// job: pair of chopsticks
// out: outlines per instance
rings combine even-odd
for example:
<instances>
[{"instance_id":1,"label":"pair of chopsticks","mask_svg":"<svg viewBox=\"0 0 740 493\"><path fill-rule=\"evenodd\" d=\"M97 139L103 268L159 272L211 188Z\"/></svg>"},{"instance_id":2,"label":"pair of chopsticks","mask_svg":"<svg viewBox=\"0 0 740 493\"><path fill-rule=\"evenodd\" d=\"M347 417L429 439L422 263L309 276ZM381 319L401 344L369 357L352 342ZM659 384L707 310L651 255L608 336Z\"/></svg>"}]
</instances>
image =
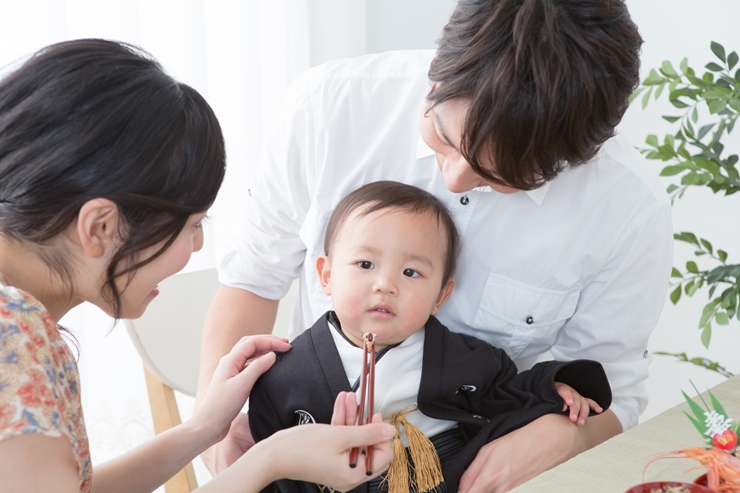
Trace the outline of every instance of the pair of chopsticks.
<instances>
[{"instance_id":1,"label":"pair of chopsticks","mask_svg":"<svg viewBox=\"0 0 740 493\"><path fill-rule=\"evenodd\" d=\"M364 346L363 351L363 363L360 384L360 402L358 407L355 425L357 426L366 424L370 422L374 413L375 362L375 334L369 333L363 335ZM372 468L373 446L368 446L366 450L366 473L368 476L372 475ZM350 450L350 467L356 467L359 453L359 448L355 447ZM365 405L367 397L367 414L365 414ZM368 365L368 354L370 361Z\"/></svg>"}]
</instances>

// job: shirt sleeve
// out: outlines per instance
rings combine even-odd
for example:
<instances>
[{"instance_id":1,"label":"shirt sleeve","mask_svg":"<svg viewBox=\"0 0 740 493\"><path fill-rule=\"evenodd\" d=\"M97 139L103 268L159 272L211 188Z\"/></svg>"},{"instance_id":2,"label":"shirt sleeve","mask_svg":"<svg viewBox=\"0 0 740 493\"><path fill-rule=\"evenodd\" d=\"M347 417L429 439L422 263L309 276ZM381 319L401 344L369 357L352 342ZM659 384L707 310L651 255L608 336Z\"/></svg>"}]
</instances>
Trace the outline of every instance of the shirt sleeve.
<instances>
[{"instance_id":1,"label":"shirt sleeve","mask_svg":"<svg viewBox=\"0 0 740 493\"><path fill-rule=\"evenodd\" d=\"M297 277L305 257L306 247L299 234L311 204L310 183L314 182L311 166L316 145L313 131L309 71L298 77L291 85L286 94L284 106L276 129L269 138L262 153L256 175L245 192L247 197L240 227L234 239L234 245L225 255L218 269L220 282L226 286L242 288L267 299L280 299L287 293L292 280Z\"/></svg>"},{"instance_id":2,"label":"shirt sleeve","mask_svg":"<svg viewBox=\"0 0 740 493\"><path fill-rule=\"evenodd\" d=\"M647 351L648 338L658 322L665 300L672 263L673 237L669 203L659 203L635 217L622 234L602 268L582 290L575 314L559 332L551 352L556 361L587 358L599 361L606 371L613 394L612 410L620 421L623 431L637 425L639 416L647 405L648 397L644 382L648 375L648 366L651 360Z\"/></svg>"},{"instance_id":3,"label":"shirt sleeve","mask_svg":"<svg viewBox=\"0 0 740 493\"><path fill-rule=\"evenodd\" d=\"M44 328L14 323L6 319L0 322L0 440L31 433L57 437L65 436L72 442L74 441L65 422L66 406L65 389L57 380L63 377L63 370L57 373L53 362L58 360L58 356L43 336Z\"/></svg>"}]
</instances>

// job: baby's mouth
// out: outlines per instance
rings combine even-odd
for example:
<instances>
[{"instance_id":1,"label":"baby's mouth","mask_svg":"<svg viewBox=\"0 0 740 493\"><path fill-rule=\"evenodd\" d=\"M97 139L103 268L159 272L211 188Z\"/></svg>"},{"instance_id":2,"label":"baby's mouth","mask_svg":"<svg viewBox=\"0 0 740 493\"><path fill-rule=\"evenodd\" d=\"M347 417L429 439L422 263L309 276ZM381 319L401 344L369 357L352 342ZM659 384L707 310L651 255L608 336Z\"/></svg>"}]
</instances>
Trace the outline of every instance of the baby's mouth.
<instances>
[{"instance_id":1,"label":"baby's mouth","mask_svg":"<svg viewBox=\"0 0 740 493\"><path fill-rule=\"evenodd\" d=\"M370 311L374 313L375 313L387 315L394 315L393 310L392 312L391 308L386 305L380 305L373 307Z\"/></svg>"}]
</instances>

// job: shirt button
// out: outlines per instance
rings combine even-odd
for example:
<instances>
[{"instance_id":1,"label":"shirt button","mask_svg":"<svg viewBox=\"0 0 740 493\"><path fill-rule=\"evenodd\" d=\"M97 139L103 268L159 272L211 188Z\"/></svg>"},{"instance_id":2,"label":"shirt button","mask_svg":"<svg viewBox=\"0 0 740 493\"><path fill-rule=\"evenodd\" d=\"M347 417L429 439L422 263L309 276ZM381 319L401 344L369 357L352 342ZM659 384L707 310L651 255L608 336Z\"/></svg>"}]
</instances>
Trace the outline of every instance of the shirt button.
<instances>
[{"instance_id":1,"label":"shirt button","mask_svg":"<svg viewBox=\"0 0 740 493\"><path fill-rule=\"evenodd\" d=\"M525 321L526 321L526 324L530 325L534 323L534 320L532 316L528 316Z\"/></svg>"},{"instance_id":2,"label":"shirt button","mask_svg":"<svg viewBox=\"0 0 740 493\"><path fill-rule=\"evenodd\" d=\"M469 202L469 198L466 196L468 195L463 195L460 199L460 203L463 205L467 205Z\"/></svg>"}]
</instances>

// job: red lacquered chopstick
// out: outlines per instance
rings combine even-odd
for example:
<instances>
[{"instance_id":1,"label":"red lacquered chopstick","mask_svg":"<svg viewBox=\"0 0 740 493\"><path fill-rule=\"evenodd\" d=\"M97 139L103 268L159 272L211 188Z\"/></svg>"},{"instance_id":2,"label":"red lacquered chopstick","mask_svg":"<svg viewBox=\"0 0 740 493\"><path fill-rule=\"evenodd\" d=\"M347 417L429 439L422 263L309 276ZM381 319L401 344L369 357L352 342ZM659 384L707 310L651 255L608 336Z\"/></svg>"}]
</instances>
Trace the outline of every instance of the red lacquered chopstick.
<instances>
[{"instance_id":1,"label":"red lacquered chopstick","mask_svg":"<svg viewBox=\"0 0 740 493\"><path fill-rule=\"evenodd\" d=\"M374 334L368 334L365 344L370 346L369 350L370 354L370 362L369 383L367 389L368 407L367 421L370 422L374 413L374 388L375 384L374 380L375 376L375 357ZM368 476L372 475L373 446L371 445L367 447L366 464L366 473Z\"/></svg>"},{"instance_id":2,"label":"red lacquered chopstick","mask_svg":"<svg viewBox=\"0 0 740 493\"><path fill-rule=\"evenodd\" d=\"M375 335L371 333L367 333L363 335L364 344L363 351L363 362L360 383L360 402L358 407L355 425L360 425L367 424L371 420L374 413L374 389L375 367L375 350L374 343ZM372 475L372 446L368 446L366 453L366 475ZM356 467L360 449L356 447L351 449L350 454L350 467ZM365 414L365 406L366 396L367 398L367 417ZM368 365L368 354L370 354L370 365Z\"/></svg>"}]
</instances>

